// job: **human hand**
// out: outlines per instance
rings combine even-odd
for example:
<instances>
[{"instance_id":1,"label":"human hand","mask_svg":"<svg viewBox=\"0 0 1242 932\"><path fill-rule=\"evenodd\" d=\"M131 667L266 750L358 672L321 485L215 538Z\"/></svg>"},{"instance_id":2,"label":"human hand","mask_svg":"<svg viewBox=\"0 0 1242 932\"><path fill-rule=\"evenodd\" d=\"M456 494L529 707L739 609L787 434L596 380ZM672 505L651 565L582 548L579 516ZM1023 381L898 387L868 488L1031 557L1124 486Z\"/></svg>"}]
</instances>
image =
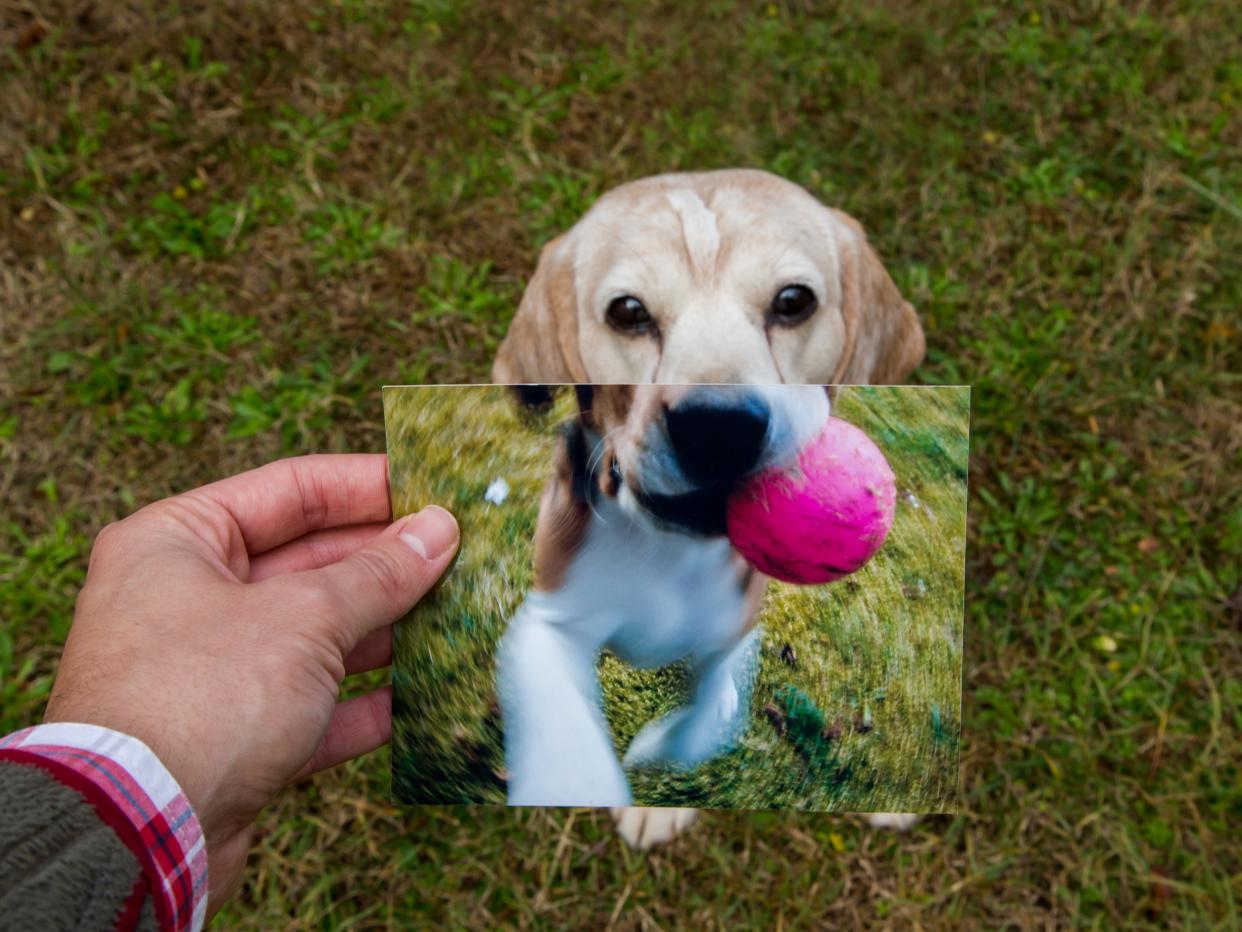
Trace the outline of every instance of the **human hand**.
<instances>
[{"instance_id":1,"label":"human hand","mask_svg":"<svg viewBox=\"0 0 1242 932\"><path fill-rule=\"evenodd\" d=\"M390 739L391 697L388 688L337 703L342 677L391 663L391 623L411 608L448 567L458 545L458 527L449 512L433 506L391 525L384 455L324 455L282 460L153 504L104 529L96 540L46 714L46 720L99 724L145 741L179 782L197 813L204 833L211 881L209 915L218 908L240 880L255 818L263 806L292 781L374 749Z\"/></svg>"}]
</instances>

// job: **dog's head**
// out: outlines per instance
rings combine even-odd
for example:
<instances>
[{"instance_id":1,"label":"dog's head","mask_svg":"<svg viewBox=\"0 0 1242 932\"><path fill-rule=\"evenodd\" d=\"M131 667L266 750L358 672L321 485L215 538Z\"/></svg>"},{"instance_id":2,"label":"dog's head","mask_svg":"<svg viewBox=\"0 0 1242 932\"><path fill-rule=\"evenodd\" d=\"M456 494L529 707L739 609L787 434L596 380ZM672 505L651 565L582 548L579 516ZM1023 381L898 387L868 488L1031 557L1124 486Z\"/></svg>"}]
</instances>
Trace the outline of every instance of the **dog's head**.
<instances>
[{"instance_id":1,"label":"dog's head","mask_svg":"<svg viewBox=\"0 0 1242 932\"><path fill-rule=\"evenodd\" d=\"M748 477L766 468L787 463L821 429L829 413L829 398L823 387L804 385L753 385L676 386L645 384L578 386L580 416L569 442L578 487L587 499L612 498L625 513L662 528L698 536L724 535L727 497Z\"/></svg>"},{"instance_id":2,"label":"dog's head","mask_svg":"<svg viewBox=\"0 0 1242 932\"><path fill-rule=\"evenodd\" d=\"M924 335L912 307L903 299L854 219L822 205L801 187L759 170L729 170L703 173L663 175L626 184L608 193L567 233L548 243L493 367L493 380L508 383L591 382L599 383L892 383L902 381L924 358Z\"/></svg>"}]
</instances>

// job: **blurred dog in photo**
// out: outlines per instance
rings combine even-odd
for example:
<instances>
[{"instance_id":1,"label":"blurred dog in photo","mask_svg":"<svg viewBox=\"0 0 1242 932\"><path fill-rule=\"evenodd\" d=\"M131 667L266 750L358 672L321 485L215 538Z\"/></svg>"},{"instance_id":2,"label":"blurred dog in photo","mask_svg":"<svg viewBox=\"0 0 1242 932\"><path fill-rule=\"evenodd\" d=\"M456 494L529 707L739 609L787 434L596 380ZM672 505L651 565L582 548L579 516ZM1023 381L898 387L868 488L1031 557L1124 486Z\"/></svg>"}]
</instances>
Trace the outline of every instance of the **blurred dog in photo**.
<instances>
[{"instance_id":1,"label":"blurred dog in photo","mask_svg":"<svg viewBox=\"0 0 1242 932\"><path fill-rule=\"evenodd\" d=\"M515 805L627 806L632 800L623 768L657 763L692 768L727 748L743 729L755 670L758 611L765 581L732 548L724 533L728 493L759 470L789 464L826 423L830 408L826 389L812 385L643 386L578 386L579 416L569 427L553 474L544 490L535 536L535 587L510 623L499 654L499 691L504 711L509 802ZM604 647L632 667L657 668L688 659L694 684L690 703L644 727L618 762L602 710L594 663Z\"/></svg>"},{"instance_id":2,"label":"blurred dog in photo","mask_svg":"<svg viewBox=\"0 0 1242 932\"><path fill-rule=\"evenodd\" d=\"M740 559L711 525L712 510L685 481L690 461L780 455L752 441L711 445L711 436L755 437L760 419L789 416L771 385L899 384L922 362L925 339L915 310L903 299L858 222L776 175L751 169L661 175L625 184L602 196L572 229L547 244L492 368L495 382L527 385L526 400L537 404L547 383L586 383L602 386L582 405L587 427L626 424L642 400L605 387L611 383L755 386L723 400L706 389L688 390L659 409L671 413L688 403L686 448L700 446L665 477L672 491L645 504L661 542L665 584L698 591L704 599L722 598L723 631L712 662L697 670L695 697L679 720L655 722L629 749L629 763L665 758L691 762L719 749L740 701L738 671L748 645L754 583L738 584ZM521 612L545 613L540 623L519 625L520 638L507 638L506 675L527 683L519 707L505 711L516 727L517 770L510 801L613 806L620 832L631 844L644 848L670 839L694 820L694 810L630 808L625 780L590 703L594 658L602 625L592 611L575 617L573 596L549 606L538 585ZM593 559L586 523L561 518L584 478L568 449L541 504L543 566L537 532L537 573L547 585L571 578L573 561ZM520 760L526 753L578 761L580 774L565 774L566 787ZM614 461L593 464L584 476L617 486L606 507L622 508L625 469ZM541 733L558 746L540 748L534 734L542 711L558 705L577 721ZM667 642L647 645L633 654L647 663L702 645ZM546 640L549 630L576 625L595 628L587 636ZM629 632L608 630L606 640L624 645ZM877 823L903 825L906 819L876 816ZM828 417L828 398L824 400L813 416ZM589 782L596 788L584 796L575 787Z\"/></svg>"}]
</instances>

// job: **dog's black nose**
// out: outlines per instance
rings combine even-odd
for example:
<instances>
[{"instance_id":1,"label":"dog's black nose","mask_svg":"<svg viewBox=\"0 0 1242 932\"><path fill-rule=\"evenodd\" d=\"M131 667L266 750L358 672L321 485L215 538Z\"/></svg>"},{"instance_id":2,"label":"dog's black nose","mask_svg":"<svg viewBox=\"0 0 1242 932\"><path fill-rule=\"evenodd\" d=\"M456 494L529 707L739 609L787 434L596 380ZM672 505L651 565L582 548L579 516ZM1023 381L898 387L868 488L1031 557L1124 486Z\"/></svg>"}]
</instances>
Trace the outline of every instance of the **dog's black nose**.
<instances>
[{"instance_id":1,"label":"dog's black nose","mask_svg":"<svg viewBox=\"0 0 1242 932\"><path fill-rule=\"evenodd\" d=\"M706 395L695 392L665 413L667 431L673 450L686 477L701 486L727 485L745 476L754 468L762 453L771 413L766 402L752 392L730 391Z\"/></svg>"}]
</instances>

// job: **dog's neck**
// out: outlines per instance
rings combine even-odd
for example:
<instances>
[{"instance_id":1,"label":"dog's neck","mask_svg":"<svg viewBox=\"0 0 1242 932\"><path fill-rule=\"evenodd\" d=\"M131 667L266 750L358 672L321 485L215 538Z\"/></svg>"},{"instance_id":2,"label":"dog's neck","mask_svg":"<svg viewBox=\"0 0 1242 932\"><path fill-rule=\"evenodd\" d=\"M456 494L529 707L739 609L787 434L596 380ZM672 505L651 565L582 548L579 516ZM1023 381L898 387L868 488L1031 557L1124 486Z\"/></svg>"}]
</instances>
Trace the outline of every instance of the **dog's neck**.
<instances>
[{"instance_id":1,"label":"dog's neck","mask_svg":"<svg viewBox=\"0 0 1242 932\"><path fill-rule=\"evenodd\" d=\"M653 522L631 513L613 498L596 494L591 502L587 527L558 587L530 594L531 608L573 635L574 640L590 652L605 646L636 667L658 667L686 656L698 648L722 646L735 637L744 617L745 586L744 568L725 537L696 537L656 527Z\"/></svg>"}]
</instances>

